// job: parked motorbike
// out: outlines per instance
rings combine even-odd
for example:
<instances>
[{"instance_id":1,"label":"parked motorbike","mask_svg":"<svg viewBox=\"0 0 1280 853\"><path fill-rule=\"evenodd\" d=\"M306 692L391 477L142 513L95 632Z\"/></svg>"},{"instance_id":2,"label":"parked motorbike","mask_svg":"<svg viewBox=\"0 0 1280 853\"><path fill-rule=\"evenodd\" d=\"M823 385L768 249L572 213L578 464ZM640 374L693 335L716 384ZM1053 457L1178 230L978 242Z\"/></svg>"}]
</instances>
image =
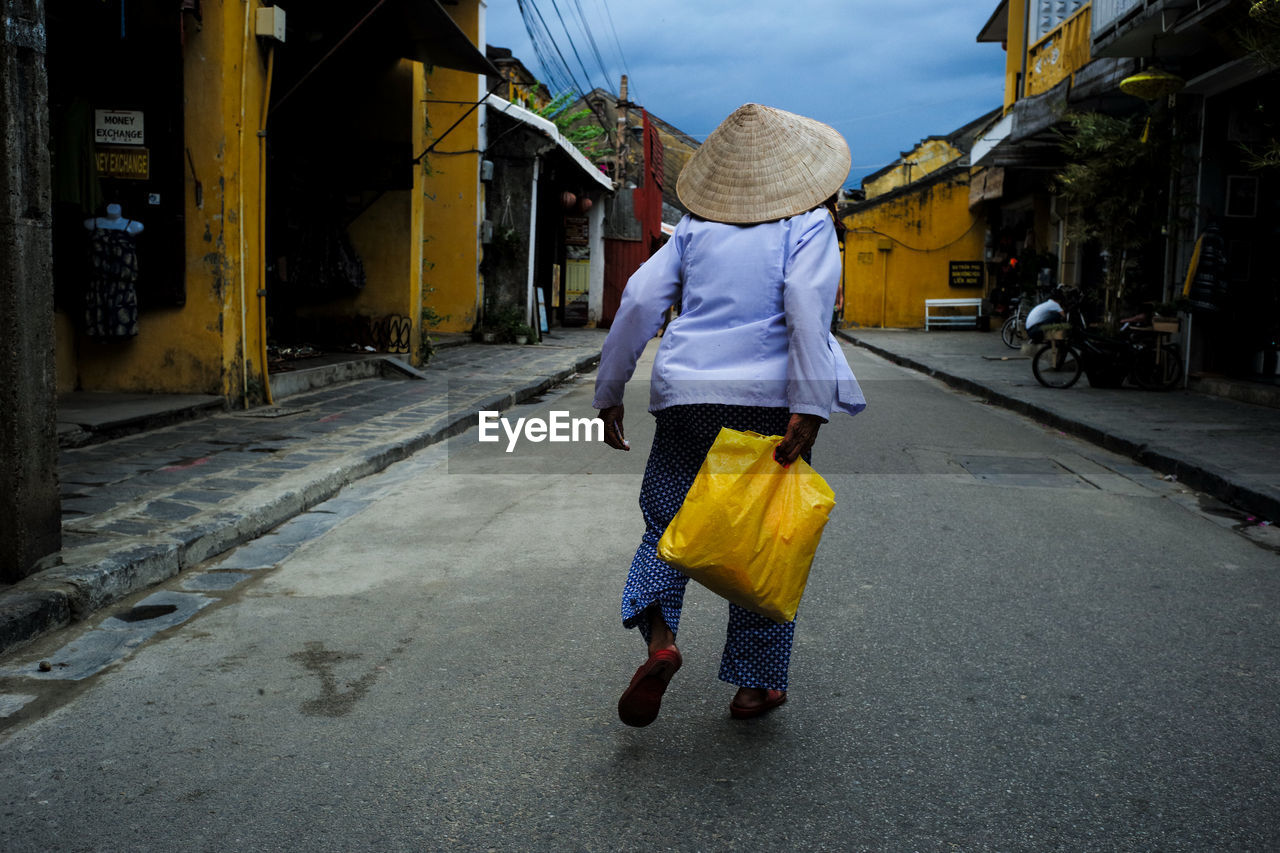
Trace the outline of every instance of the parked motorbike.
<instances>
[{"instance_id":1,"label":"parked motorbike","mask_svg":"<svg viewBox=\"0 0 1280 853\"><path fill-rule=\"evenodd\" d=\"M1178 386L1183 376L1182 363L1178 349L1174 344L1165 342L1165 336L1149 330L1129 328L1119 337L1107 337L1089 330L1080 306L1076 304L1067 310L1068 328L1050 331L1044 344L1033 356L1032 369L1037 381L1049 388L1068 388L1075 384L1083 372L1093 387L1119 388L1127 379L1139 387L1150 390L1167 390Z\"/></svg>"}]
</instances>

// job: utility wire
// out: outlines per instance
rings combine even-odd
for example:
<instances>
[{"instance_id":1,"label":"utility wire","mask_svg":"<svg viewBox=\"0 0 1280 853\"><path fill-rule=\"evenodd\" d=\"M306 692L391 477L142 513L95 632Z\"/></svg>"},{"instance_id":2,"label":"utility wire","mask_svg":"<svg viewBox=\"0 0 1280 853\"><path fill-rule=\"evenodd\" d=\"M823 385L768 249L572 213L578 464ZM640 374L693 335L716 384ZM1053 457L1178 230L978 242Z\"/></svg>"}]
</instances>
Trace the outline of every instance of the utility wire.
<instances>
[{"instance_id":1,"label":"utility wire","mask_svg":"<svg viewBox=\"0 0 1280 853\"><path fill-rule=\"evenodd\" d=\"M610 124L605 116L600 113L597 107L587 95L590 90L584 89L579 85L555 40L551 38L551 44L573 82L571 92L576 91L593 114L607 134L611 132ZM528 5L538 17L539 22L546 33L550 36L550 30L534 0L528 0ZM524 0L517 0L523 15L524 9ZM566 28L566 35L569 35Z\"/></svg>"},{"instance_id":2,"label":"utility wire","mask_svg":"<svg viewBox=\"0 0 1280 853\"><path fill-rule=\"evenodd\" d=\"M619 40L614 22L606 0L597 0L598 4L603 7L608 20L609 28L612 33L614 41L622 68L632 82L634 82L634 77L631 73L628 66Z\"/></svg>"},{"instance_id":3,"label":"utility wire","mask_svg":"<svg viewBox=\"0 0 1280 853\"><path fill-rule=\"evenodd\" d=\"M549 33L539 29L537 21L529 11L522 0L517 0L519 10L532 46L542 68L543 75L556 91L574 90L577 86L568 81L566 76L569 72L567 66L557 65L551 55L551 50L555 43L549 39Z\"/></svg>"},{"instance_id":4,"label":"utility wire","mask_svg":"<svg viewBox=\"0 0 1280 853\"><path fill-rule=\"evenodd\" d=\"M581 0L573 0L576 8L581 27L591 47L593 54L606 82L606 90L608 90L612 80L582 7Z\"/></svg>"},{"instance_id":5,"label":"utility wire","mask_svg":"<svg viewBox=\"0 0 1280 853\"><path fill-rule=\"evenodd\" d=\"M577 42L569 31L567 25L559 7L558 0L551 0L553 8L569 43L572 52L577 60L580 67L589 86L592 84L591 77L582 59L577 47ZM580 92L585 95L589 90L585 89ZM532 6L534 0L530 0Z\"/></svg>"},{"instance_id":6,"label":"utility wire","mask_svg":"<svg viewBox=\"0 0 1280 853\"><path fill-rule=\"evenodd\" d=\"M584 95L587 90L580 86L572 70L555 40L550 37L550 31L540 11L533 0L528 0L528 5L536 15L539 23L548 36L552 47L559 58L562 67L572 82L570 89ZM518 0L522 8L525 0Z\"/></svg>"}]
</instances>

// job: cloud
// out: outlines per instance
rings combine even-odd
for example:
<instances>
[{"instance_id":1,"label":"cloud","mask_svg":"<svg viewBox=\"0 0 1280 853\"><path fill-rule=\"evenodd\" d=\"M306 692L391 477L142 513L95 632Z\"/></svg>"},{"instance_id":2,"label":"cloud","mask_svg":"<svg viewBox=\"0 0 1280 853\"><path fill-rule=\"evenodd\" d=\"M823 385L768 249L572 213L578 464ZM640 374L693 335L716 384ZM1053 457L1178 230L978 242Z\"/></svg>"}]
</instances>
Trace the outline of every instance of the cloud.
<instances>
[{"instance_id":1,"label":"cloud","mask_svg":"<svg viewBox=\"0 0 1280 853\"><path fill-rule=\"evenodd\" d=\"M704 138L731 110L751 100L803 114L831 124L845 135L854 151L854 179L886 163L927 135L949 132L997 106L1002 100L1005 55L997 45L976 43L976 35L996 7L996 0L958 0L954 2L838 0L704 0L682 3L639 0L609 7L631 78L632 95L650 111L696 138ZM605 57L609 78L590 63L591 84L616 91L622 68L600 0L558 0L561 11L583 10ZM514 0L489 0L489 42L512 48L532 69L538 67ZM550 0L534 0L557 30ZM556 31L579 79L585 76L570 53L562 32Z\"/></svg>"}]
</instances>

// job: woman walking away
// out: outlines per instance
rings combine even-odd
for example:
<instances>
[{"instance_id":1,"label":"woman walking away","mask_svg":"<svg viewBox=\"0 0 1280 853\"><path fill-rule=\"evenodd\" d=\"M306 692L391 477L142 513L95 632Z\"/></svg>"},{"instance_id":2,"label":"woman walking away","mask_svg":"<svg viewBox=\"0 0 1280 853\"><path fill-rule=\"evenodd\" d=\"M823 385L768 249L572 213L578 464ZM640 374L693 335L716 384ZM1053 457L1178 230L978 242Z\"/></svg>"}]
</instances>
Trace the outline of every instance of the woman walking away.
<instances>
[{"instance_id":1,"label":"woman walking away","mask_svg":"<svg viewBox=\"0 0 1280 853\"><path fill-rule=\"evenodd\" d=\"M707 139L682 170L676 189L681 202L693 213L682 218L670 240L629 279L598 369L595 398L609 446L625 451L623 391L644 348L662 325L664 309L679 301L683 311L668 325L653 366L649 409L656 417L656 431L639 497L647 527L631 565L622 596L623 626L640 629L649 653L619 701L619 718L630 726L646 726L656 718L665 689L682 662L676 641L687 577L658 558L655 547L683 500L721 427L785 436L774 455L782 467L809 455L820 426L835 410L855 414L865 407L863 395L829 326L842 272L832 213L826 209L849 173L850 149L836 130L815 120L752 103L735 110ZM795 622L781 624L730 603L727 636L718 677L739 687L729 707L733 718L755 717L784 703Z\"/></svg>"}]
</instances>

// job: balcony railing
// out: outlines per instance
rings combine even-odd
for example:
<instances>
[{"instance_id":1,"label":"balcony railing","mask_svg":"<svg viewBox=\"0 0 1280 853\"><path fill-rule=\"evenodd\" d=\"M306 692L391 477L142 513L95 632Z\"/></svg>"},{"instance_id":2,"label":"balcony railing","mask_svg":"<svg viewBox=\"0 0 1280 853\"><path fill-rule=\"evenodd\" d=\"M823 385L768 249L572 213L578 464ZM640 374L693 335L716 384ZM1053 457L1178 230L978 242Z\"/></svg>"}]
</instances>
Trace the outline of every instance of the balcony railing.
<instances>
[{"instance_id":1,"label":"balcony railing","mask_svg":"<svg viewBox=\"0 0 1280 853\"><path fill-rule=\"evenodd\" d=\"M1047 91L1086 65L1091 60L1091 6L1085 6L1032 46L1028 53L1028 67L1025 92L1027 96L1034 96Z\"/></svg>"}]
</instances>

